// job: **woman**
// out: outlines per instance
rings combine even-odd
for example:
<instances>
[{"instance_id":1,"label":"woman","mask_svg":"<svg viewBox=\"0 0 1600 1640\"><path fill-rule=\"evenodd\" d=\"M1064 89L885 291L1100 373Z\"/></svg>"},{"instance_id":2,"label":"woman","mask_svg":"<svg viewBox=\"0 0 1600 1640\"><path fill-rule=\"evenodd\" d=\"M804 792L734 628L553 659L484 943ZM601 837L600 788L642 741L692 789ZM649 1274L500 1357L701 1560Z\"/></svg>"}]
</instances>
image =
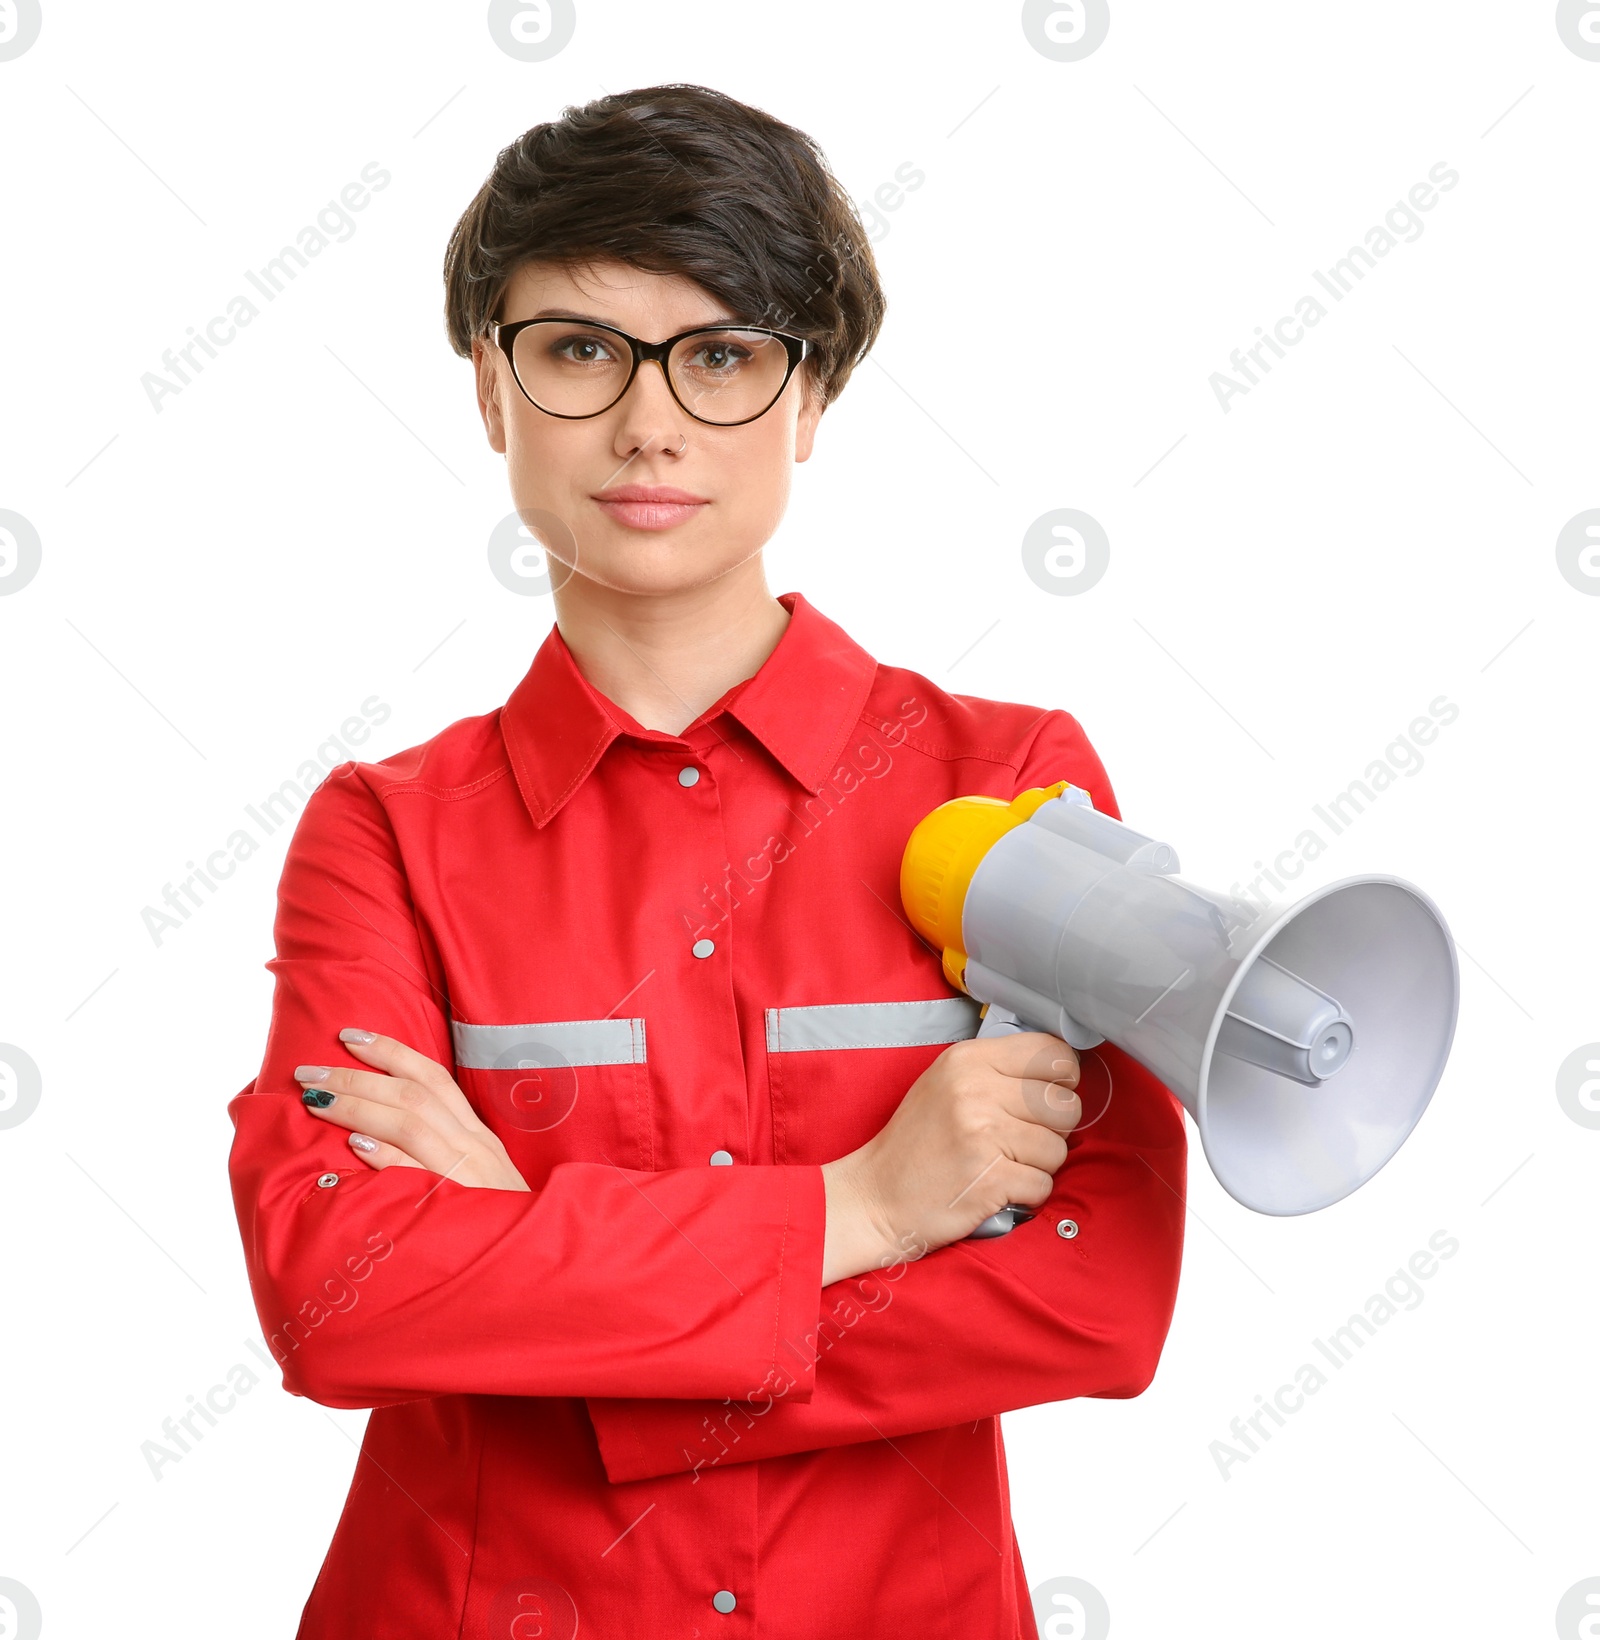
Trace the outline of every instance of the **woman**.
<instances>
[{"instance_id":1,"label":"woman","mask_svg":"<svg viewBox=\"0 0 1600 1640\"><path fill-rule=\"evenodd\" d=\"M1084 1057L1101 1107L1068 1147L1080 1101L1027 1099L1027 1072L1077 1083L1073 1050L1040 1032L975 1039L976 1012L899 913L898 860L915 821L948 798L1073 780L1116 815L1103 767L1064 711L949 694L917 673L877 662L798 592L770 595L760 558L824 412L876 336L885 305L859 219L810 139L760 111L694 85L605 96L508 146L452 236L445 263L449 337L475 367L479 408L520 514L549 550L556 619L507 704L382 761L340 765L306 803L280 881L272 1023L261 1073L234 1101L230 1170L257 1310L289 1390L335 1408L374 1408L345 1509L300 1627L300 1636L864 1636L881 1630L991 1640L1037 1635L1010 1520L1000 1412L1077 1395L1134 1396L1149 1383L1172 1313L1181 1252L1185 1139L1173 1096L1109 1045ZM1008 1201L1038 1210L1008 1236L964 1239Z\"/></svg>"}]
</instances>

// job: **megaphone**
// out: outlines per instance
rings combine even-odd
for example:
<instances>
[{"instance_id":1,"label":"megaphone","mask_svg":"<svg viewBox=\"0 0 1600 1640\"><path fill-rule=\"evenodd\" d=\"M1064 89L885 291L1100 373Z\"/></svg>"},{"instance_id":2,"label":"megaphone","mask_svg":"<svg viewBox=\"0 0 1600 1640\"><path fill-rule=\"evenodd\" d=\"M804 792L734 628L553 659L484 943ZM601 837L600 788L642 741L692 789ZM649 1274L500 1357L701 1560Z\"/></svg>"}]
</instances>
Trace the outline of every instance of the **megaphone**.
<instances>
[{"instance_id":1,"label":"megaphone","mask_svg":"<svg viewBox=\"0 0 1600 1640\"><path fill-rule=\"evenodd\" d=\"M903 854L900 881L905 911L919 934L941 953L946 979L986 1006L978 1036L1019 1029L1052 1032L1079 1050L1110 1041L1144 1066L1177 1096L1196 1123L1210 1168L1233 1199L1260 1213L1290 1217L1328 1207L1363 1185L1395 1154L1422 1115L1443 1073L1458 1017L1459 971L1453 939L1437 906L1419 888L1391 875L1348 876L1285 906L1267 908L1184 881L1173 848L1095 810L1086 790L1062 781L1003 799L974 795L944 802L916 824ZM1002 1235L1033 1213L1013 1204L983 1222L973 1236Z\"/></svg>"}]
</instances>

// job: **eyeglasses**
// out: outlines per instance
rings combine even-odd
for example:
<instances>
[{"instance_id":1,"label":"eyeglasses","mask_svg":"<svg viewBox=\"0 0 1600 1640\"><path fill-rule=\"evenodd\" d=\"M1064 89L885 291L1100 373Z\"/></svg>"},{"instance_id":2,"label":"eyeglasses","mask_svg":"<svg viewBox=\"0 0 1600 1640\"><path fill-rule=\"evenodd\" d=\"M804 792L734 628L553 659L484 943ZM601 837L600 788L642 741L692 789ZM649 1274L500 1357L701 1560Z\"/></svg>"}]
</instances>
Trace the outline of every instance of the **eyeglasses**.
<instances>
[{"instance_id":1,"label":"eyeglasses","mask_svg":"<svg viewBox=\"0 0 1600 1640\"><path fill-rule=\"evenodd\" d=\"M644 361L658 362L675 401L692 417L712 425L733 426L757 419L775 404L812 345L806 340L763 327L706 325L654 343L645 342L609 325L563 319L533 319L508 323L489 321L488 336L507 356L523 396L544 412L565 419L584 419L603 413L623 397Z\"/></svg>"}]
</instances>

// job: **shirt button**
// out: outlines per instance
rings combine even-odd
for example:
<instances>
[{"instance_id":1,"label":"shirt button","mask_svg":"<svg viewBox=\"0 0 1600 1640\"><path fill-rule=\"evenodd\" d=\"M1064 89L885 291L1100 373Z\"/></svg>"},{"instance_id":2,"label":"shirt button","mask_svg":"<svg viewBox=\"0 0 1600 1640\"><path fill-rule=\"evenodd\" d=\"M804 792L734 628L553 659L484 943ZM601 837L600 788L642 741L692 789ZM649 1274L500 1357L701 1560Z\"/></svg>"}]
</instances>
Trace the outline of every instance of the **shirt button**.
<instances>
[{"instance_id":1,"label":"shirt button","mask_svg":"<svg viewBox=\"0 0 1600 1640\"><path fill-rule=\"evenodd\" d=\"M697 767L687 766L679 770L677 778L681 786L690 787L697 783L700 777L700 772Z\"/></svg>"},{"instance_id":2,"label":"shirt button","mask_svg":"<svg viewBox=\"0 0 1600 1640\"><path fill-rule=\"evenodd\" d=\"M715 948L714 942L708 938L702 938L693 943L692 950L693 955L698 958L705 958L712 954Z\"/></svg>"},{"instance_id":3,"label":"shirt button","mask_svg":"<svg viewBox=\"0 0 1600 1640\"><path fill-rule=\"evenodd\" d=\"M731 1165L734 1159L728 1151L720 1149L713 1152L709 1159L711 1165Z\"/></svg>"},{"instance_id":4,"label":"shirt button","mask_svg":"<svg viewBox=\"0 0 1600 1640\"><path fill-rule=\"evenodd\" d=\"M724 1613L734 1611L736 1604L736 1598L732 1592L727 1590L718 1590L713 1597L713 1604L716 1610Z\"/></svg>"},{"instance_id":5,"label":"shirt button","mask_svg":"<svg viewBox=\"0 0 1600 1640\"><path fill-rule=\"evenodd\" d=\"M317 1183L319 1187L326 1188L337 1186L341 1176L335 1172L329 1172L319 1176Z\"/></svg>"}]
</instances>

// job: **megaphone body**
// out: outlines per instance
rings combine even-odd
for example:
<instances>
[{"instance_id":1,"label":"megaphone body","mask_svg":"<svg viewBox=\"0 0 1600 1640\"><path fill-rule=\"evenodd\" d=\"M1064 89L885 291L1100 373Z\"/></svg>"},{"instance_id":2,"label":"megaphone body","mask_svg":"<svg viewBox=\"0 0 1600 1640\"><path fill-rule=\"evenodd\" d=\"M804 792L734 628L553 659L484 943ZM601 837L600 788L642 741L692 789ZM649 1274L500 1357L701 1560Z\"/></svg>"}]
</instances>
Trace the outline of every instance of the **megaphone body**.
<instances>
[{"instance_id":1,"label":"megaphone body","mask_svg":"<svg viewBox=\"0 0 1600 1640\"><path fill-rule=\"evenodd\" d=\"M1063 781L1013 798L964 797L942 804L917 824L901 862L901 895L914 926L943 956L946 978L987 1007L978 1035L1021 1028L1050 1032L1083 1051L1109 1040L1175 1093L1196 1123L1209 1164L1230 1196L1262 1214L1295 1215L1326 1208L1366 1182L1392 1157L1418 1121L1443 1073L1458 1016L1459 974L1454 943L1439 909L1419 888L1390 875L1349 876L1288 905L1267 908L1184 881L1174 849L1094 810L1087 791ZM1002 1234L1031 1213L1011 1206L979 1226L974 1236Z\"/></svg>"}]
</instances>

